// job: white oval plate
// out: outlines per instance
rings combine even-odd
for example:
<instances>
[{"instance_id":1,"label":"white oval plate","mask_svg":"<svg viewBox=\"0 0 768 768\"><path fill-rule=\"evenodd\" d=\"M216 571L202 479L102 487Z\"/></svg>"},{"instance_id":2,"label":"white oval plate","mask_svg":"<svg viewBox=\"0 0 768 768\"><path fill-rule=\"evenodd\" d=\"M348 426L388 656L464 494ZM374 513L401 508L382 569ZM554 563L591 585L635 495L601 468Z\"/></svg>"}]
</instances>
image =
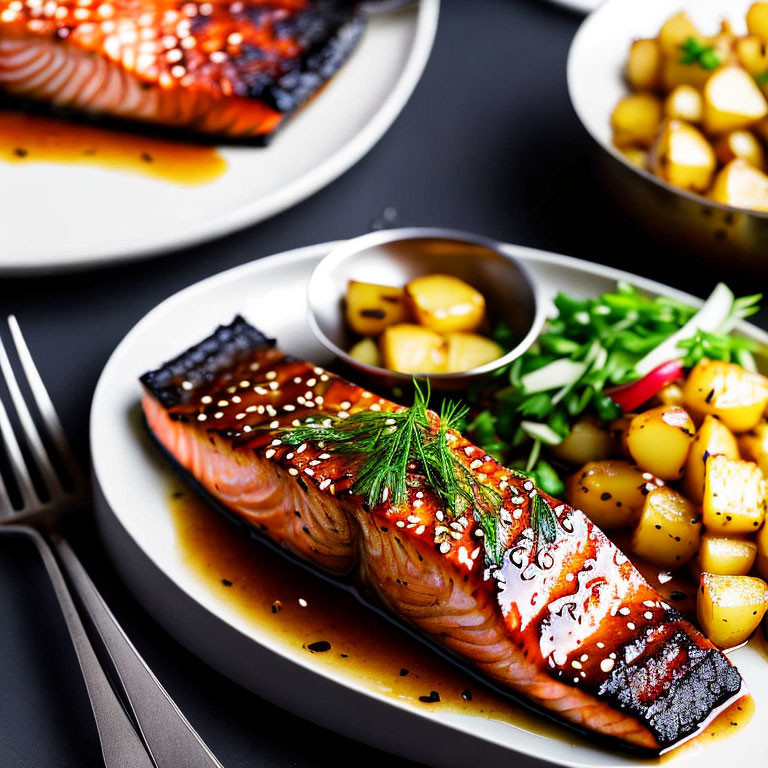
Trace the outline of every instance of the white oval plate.
<instances>
[{"instance_id":1,"label":"white oval plate","mask_svg":"<svg viewBox=\"0 0 768 768\"><path fill-rule=\"evenodd\" d=\"M567 68L568 89L573 106L584 127L603 148L621 162L640 173L646 173L635 167L613 146L610 118L616 103L629 91L623 75L631 43L636 39L656 37L663 23L671 16L681 10L687 11L694 23L705 34L715 34L722 19L729 19L738 35L746 31L745 13L755 0L678 0L672 4L669 0L644 0L640 2L628 2L624 0L607 0L582 23L571 45Z\"/></svg>"},{"instance_id":2,"label":"white oval plate","mask_svg":"<svg viewBox=\"0 0 768 768\"><path fill-rule=\"evenodd\" d=\"M541 765L534 756L553 764L575 767L648 765L643 761L609 752L582 740L554 739L504 723L452 713L424 711L370 689L353 674L332 676L316 666L302 648L276 640L229 603L223 603L189 564L177 540L167 497L172 471L152 447L140 420L138 376L176 355L240 313L294 355L323 364L328 355L313 338L306 319L306 286L313 268L333 244L322 244L258 260L199 282L164 301L133 328L109 359L97 386L92 407L90 431L98 519L107 546L120 573L142 603L165 629L208 663L246 687L292 711L356 739L432 765L466 767L469 754L484 766ZM738 756L744 766L766 765L768 748L761 726L768 703L768 659L750 645L733 654L757 703L757 716L732 738L707 744L706 752L694 748L672 761L682 766L695 760L697 768L721 768ZM585 298L614 288L617 280L628 280L650 294L661 294L698 304L695 298L635 275L574 259L511 245L502 247L524 262L550 296L560 288ZM768 334L746 325L746 334L768 344Z\"/></svg>"},{"instance_id":3,"label":"white oval plate","mask_svg":"<svg viewBox=\"0 0 768 768\"><path fill-rule=\"evenodd\" d=\"M3 164L0 197L0 274L71 269L138 258L190 245L254 224L295 204L327 185L358 161L381 138L403 108L421 76L433 44L441 0L423 0L398 11L373 16L350 59L318 96L291 119L266 148L226 147L219 150L229 164L223 176L202 186L183 186L153 178L104 168L52 163Z\"/></svg>"}]
</instances>

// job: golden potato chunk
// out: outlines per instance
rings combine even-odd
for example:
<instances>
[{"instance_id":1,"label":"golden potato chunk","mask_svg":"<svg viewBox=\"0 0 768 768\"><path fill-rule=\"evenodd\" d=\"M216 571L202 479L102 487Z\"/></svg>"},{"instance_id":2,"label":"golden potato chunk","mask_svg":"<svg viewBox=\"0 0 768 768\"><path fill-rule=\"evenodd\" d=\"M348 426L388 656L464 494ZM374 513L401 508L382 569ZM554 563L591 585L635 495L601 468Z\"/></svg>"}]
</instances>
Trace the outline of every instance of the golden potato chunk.
<instances>
[{"instance_id":1,"label":"golden potato chunk","mask_svg":"<svg viewBox=\"0 0 768 768\"><path fill-rule=\"evenodd\" d=\"M502 347L494 341L486 337L476 334L460 332L453 332L445 335L447 346L447 359L446 372L459 372L468 371L496 360L504 354Z\"/></svg>"},{"instance_id":2,"label":"golden potato chunk","mask_svg":"<svg viewBox=\"0 0 768 768\"><path fill-rule=\"evenodd\" d=\"M757 571L763 579L768 579L768 526L764 525L757 534L757 554L756 563Z\"/></svg>"},{"instance_id":3,"label":"golden potato chunk","mask_svg":"<svg viewBox=\"0 0 768 768\"><path fill-rule=\"evenodd\" d=\"M703 89L712 72L696 63L689 64L681 62L679 50L676 55L663 57L661 78L663 89L668 92L681 85L687 85L699 90Z\"/></svg>"},{"instance_id":4,"label":"golden potato chunk","mask_svg":"<svg viewBox=\"0 0 768 768\"><path fill-rule=\"evenodd\" d=\"M660 101L655 95L648 93L633 93L622 98L615 107L611 117L614 143L617 147L621 147L634 145L648 148L652 145L662 119L662 106Z\"/></svg>"},{"instance_id":5,"label":"golden potato chunk","mask_svg":"<svg viewBox=\"0 0 768 768\"><path fill-rule=\"evenodd\" d=\"M406 293L411 303L417 321L424 326L439 333L462 332L474 332L482 322L485 315L485 299L481 293L461 279L449 275L433 274L411 280L405 288Z\"/></svg>"},{"instance_id":6,"label":"golden potato chunk","mask_svg":"<svg viewBox=\"0 0 768 768\"><path fill-rule=\"evenodd\" d=\"M650 491L646 497L640 518L633 533L631 543L632 551L660 567L669 568L679 568L694 556L699 547L701 524L694 506L679 493L666 486Z\"/></svg>"},{"instance_id":7,"label":"golden potato chunk","mask_svg":"<svg viewBox=\"0 0 768 768\"><path fill-rule=\"evenodd\" d=\"M756 463L763 473L764 477L768 477L768 423L762 421L748 432L739 436L738 443L742 458Z\"/></svg>"},{"instance_id":8,"label":"golden potato chunk","mask_svg":"<svg viewBox=\"0 0 768 768\"><path fill-rule=\"evenodd\" d=\"M649 152L645 149L638 147L624 147L620 149L621 153L629 162L638 167L648 170L649 166Z\"/></svg>"},{"instance_id":9,"label":"golden potato chunk","mask_svg":"<svg viewBox=\"0 0 768 768\"><path fill-rule=\"evenodd\" d=\"M707 415L698 430L691 445L685 464L683 486L685 492L689 499L700 505L703 498L705 481L705 465L708 457L717 454L721 454L731 459L739 459L740 455L736 439L732 432L715 416Z\"/></svg>"},{"instance_id":10,"label":"golden potato chunk","mask_svg":"<svg viewBox=\"0 0 768 768\"><path fill-rule=\"evenodd\" d=\"M760 421L768 403L768 379L762 375L748 371L736 364L722 361L703 359L693 369L684 383L683 390L685 408L698 419L708 414L717 415L732 432L743 432L754 428Z\"/></svg>"},{"instance_id":11,"label":"golden potato chunk","mask_svg":"<svg viewBox=\"0 0 768 768\"><path fill-rule=\"evenodd\" d=\"M729 133L720 138L714 146L717 159L723 166L735 159L741 159L748 163L755 168L762 171L765 169L765 154L761 143L753 133L747 130L737 130Z\"/></svg>"},{"instance_id":12,"label":"golden potato chunk","mask_svg":"<svg viewBox=\"0 0 768 768\"><path fill-rule=\"evenodd\" d=\"M758 82L761 77L768 69L768 52L766 49L766 43L760 38L754 35L750 35L739 39L736 43L735 48L737 60L746 71L754 78L758 78Z\"/></svg>"},{"instance_id":13,"label":"golden potato chunk","mask_svg":"<svg viewBox=\"0 0 768 768\"><path fill-rule=\"evenodd\" d=\"M671 382L663 387L657 394L656 397L662 404L668 405L683 406L682 388L678 382Z\"/></svg>"},{"instance_id":14,"label":"golden potato chunk","mask_svg":"<svg viewBox=\"0 0 768 768\"><path fill-rule=\"evenodd\" d=\"M588 463L568 479L568 499L573 506L579 508L596 524L601 528L606 529L625 527L634 523L648 493L660 483L648 473L644 473L631 463L625 461L607 460Z\"/></svg>"},{"instance_id":15,"label":"golden potato chunk","mask_svg":"<svg viewBox=\"0 0 768 768\"><path fill-rule=\"evenodd\" d=\"M701 538L698 560L702 572L724 575L747 575L754 564L757 553L757 544L753 541L745 538L727 537L716 536L705 532Z\"/></svg>"},{"instance_id":16,"label":"golden potato chunk","mask_svg":"<svg viewBox=\"0 0 768 768\"><path fill-rule=\"evenodd\" d=\"M734 159L718 173L709 195L711 199L717 202L731 206L764 212L768 212L768 176L743 159Z\"/></svg>"},{"instance_id":17,"label":"golden potato chunk","mask_svg":"<svg viewBox=\"0 0 768 768\"><path fill-rule=\"evenodd\" d=\"M444 373L446 365L446 349L444 339L438 334L427 328L412 324L398 324L387 327L380 339L380 343L384 366L391 370L404 373Z\"/></svg>"},{"instance_id":18,"label":"golden potato chunk","mask_svg":"<svg viewBox=\"0 0 768 768\"><path fill-rule=\"evenodd\" d=\"M743 68L736 66L727 66L715 71L707 81L704 88L704 127L709 134L717 134L748 127L768 115L768 103L752 77Z\"/></svg>"},{"instance_id":19,"label":"golden potato chunk","mask_svg":"<svg viewBox=\"0 0 768 768\"><path fill-rule=\"evenodd\" d=\"M746 16L747 29L751 35L756 35L764 40L768 41L768 2L755 2L748 10Z\"/></svg>"},{"instance_id":20,"label":"golden potato chunk","mask_svg":"<svg viewBox=\"0 0 768 768\"><path fill-rule=\"evenodd\" d=\"M626 442L629 453L638 466L664 480L674 480L680 478L695 432L695 426L689 415L682 407L664 405L649 410L634 417L630 423L626 435Z\"/></svg>"},{"instance_id":21,"label":"golden potato chunk","mask_svg":"<svg viewBox=\"0 0 768 768\"><path fill-rule=\"evenodd\" d=\"M689 123L700 123L703 117L703 98L700 91L689 85L684 84L676 87L669 93L664 103L664 112L666 117L685 121Z\"/></svg>"},{"instance_id":22,"label":"golden potato chunk","mask_svg":"<svg viewBox=\"0 0 768 768\"><path fill-rule=\"evenodd\" d=\"M697 40L701 39L700 33L686 12L682 11L669 18L662 26L658 35L658 41L663 53L671 58L680 58L680 46L684 44L689 38L693 38Z\"/></svg>"},{"instance_id":23,"label":"golden potato chunk","mask_svg":"<svg viewBox=\"0 0 768 768\"><path fill-rule=\"evenodd\" d=\"M639 91L659 89L662 60L661 48L657 39L640 39L634 41L631 46L628 58L626 72L628 81L633 90Z\"/></svg>"},{"instance_id":24,"label":"golden potato chunk","mask_svg":"<svg viewBox=\"0 0 768 768\"><path fill-rule=\"evenodd\" d=\"M662 126L652 147L650 161L651 169L656 175L677 187L697 192L703 192L709 188L716 165L716 159L714 151L707 139L698 129L682 121L676 120L667 120Z\"/></svg>"},{"instance_id":25,"label":"golden potato chunk","mask_svg":"<svg viewBox=\"0 0 768 768\"><path fill-rule=\"evenodd\" d=\"M550 448L551 453L561 460L577 466L596 461L607 459L613 452L614 440L601 423L594 419L586 417L574 423L567 437L558 444Z\"/></svg>"},{"instance_id":26,"label":"golden potato chunk","mask_svg":"<svg viewBox=\"0 0 768 768\"><path fill-rule=\"evenodd\" d=\"M745 642L759 625L768 607L768 586L760 579L747 576L734 576L703 573L700 579L700 587L697 600L697 615L700 626L707 637L716 645L722 648L730 648Z\"/></svg>"},{"instance_id":27,"label":"golden potato chunk","mask_svg":"<svg viewBox=\"0 0 768 768\"><path fill-rule=\"evenodd\" d=\"M364 338L355 344L349 351L350 357L364 364L378 367L382 367L382 358L378 347L375 341L370 338Z\"/></svg>"},{"instance_id":28,"label":"golden potato chunk","mask_svg":"<svg viewBox=\"0 0 768 768\"><path fill-rule=\"evenodd\" d=\"M389 325L405 322L409 315L404 290L399 288L350 280L347 289L345 305L345 315L348 326L355 333L365 336L377 336Z\"/></svg>"},{"instance_id":29,"label":"golden potato chunk","mask_svg":"<svg viewBox=\"0 0 768 768\"><path fill-rule=\"evenodd\" d=\"M756 533L761 526L764 518L766 502L766 483L757 465L752 462L730 459L725 456L715 455L707 459L705 473L705 486L702 504L704 524L710 532L718 531L722 533Z\"/></svg>"}]
</instances>

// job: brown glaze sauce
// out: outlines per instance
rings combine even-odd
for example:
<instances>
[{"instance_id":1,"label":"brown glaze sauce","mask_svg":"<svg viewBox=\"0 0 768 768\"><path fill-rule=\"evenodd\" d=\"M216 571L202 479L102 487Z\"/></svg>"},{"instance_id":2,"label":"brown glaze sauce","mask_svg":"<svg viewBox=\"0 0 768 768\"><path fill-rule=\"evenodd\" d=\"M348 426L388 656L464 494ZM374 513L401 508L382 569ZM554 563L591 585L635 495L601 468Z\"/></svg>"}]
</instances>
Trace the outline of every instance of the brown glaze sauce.
<instances>
[{"instance_id":1,"label":"brown glaze sauce","mask_svg":"<svg viewBox=\"0 0 768 768\"><path fill-rule=\"evenodd\" d=\"M588 745L592 742L513 703L359 603L353 596L298 568L266 546L248 538L192 492L181 488L170 493L170 507L179 547L189 568L220 598L236 608L241 615L282 642L308 653L326 670L353 680L376 692L429 711L451 712L508 723L524 730L574 744ZM658 759L638 759L640 763L654 764L668 761L686 751L698 749L710 741L733 734L748 723L755 709L752 697L746 697L728 708L698 737ZM658 569L642 569L654 587L686 613L695 599L695 586L680 578L658 580Z\"/></svg>"},{"instance_id":2,"label":"brown glaze sauce","mask_svg":"<svg viewBox=\"0 0 768 768\"><path fill-rule=\"evenodd\" d=\"M212 182L223 174L227 166L226 162L214 147L107 128L85 122L70 120L14 109L0 108L0 161L17 164L37 162L89 165L130 172L188 186L200 185Z\"/></svg>"}]
</instances>

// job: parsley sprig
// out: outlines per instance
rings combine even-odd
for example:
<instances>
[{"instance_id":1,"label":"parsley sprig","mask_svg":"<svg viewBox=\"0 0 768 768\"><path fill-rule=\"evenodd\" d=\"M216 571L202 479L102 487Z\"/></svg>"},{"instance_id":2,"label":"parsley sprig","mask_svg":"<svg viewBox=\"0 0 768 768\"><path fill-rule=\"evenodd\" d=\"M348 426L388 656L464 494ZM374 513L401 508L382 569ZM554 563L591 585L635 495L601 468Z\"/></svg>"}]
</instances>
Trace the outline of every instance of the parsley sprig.
<instances>
[{"instance_id":1,"label":"parsley sprig","mask_svg":"<svg viewBox=\"0 0 768 768\"><path fill-rule=\"evenodd\" d=\"M499 564L506 543L501 512L503 496L496 486L482 481L456 454L451 433L465 420L467 408L446 400L441 405L439 422L436 426L429 413L429 390L426 394L414 382L414 404L410 407L391 412L363 410L344 418L326 416L316 419L310 417L298 425L271 430L285 445L298 446L304 443L321 444L325 450L355 455L358 459L357 476L351 489L353 493L363 496L371 507L385 502L397 505L407 501L409 484L419 468L428 483L440 498L447 514L456 517L470 512L482 529L487 562ZM556 530L555 514L548 502L536 492L531 498L531 522L537 546L554 541ZM529 477L518 471L518 477Z\"/></svg>"},{"instance_id":2,"label":"parsley sprig","mask_svg":"<svg viewBox=\"0 0 768 768\"><path fill-rule=\"evenodd\" d=\"M720 66L722 62L715 50L713 46L705 44L693 37L688 37L684 43L679 46L681 51L680 63L687 65L697 64L705 70L711 71Z\"/></svg>"}]
</instances>

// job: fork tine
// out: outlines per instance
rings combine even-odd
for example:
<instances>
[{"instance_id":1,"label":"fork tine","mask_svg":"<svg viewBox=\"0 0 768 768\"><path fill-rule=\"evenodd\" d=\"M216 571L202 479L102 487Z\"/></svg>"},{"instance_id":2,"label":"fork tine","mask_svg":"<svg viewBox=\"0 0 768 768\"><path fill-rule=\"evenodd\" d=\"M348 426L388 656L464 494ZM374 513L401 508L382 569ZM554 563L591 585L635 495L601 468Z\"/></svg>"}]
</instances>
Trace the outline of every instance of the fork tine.
<instances>
[{"instance_id":1,"label":"fork tine","mask_svg":"<svg viewBox=\"0 0 768 768\"><path fill-rule=\"evenodd\" d=\"M20 362L37 407L49 434L66 466L75 487L76 493L83 493L85 485L85 479L81 471L74 454L66 438L64 430L51 399L32 357L15 316L11 314L8 318L8 323Z\"/></svg>"},{"instance_id":2,"label":"fork tine","mask_svg":"<svg viewBox=\"0 0 768 768\"><path fill-rule=\"evenodd\" d=\"M20 389L1 338L0 341L0 371L4 376L9 392L23 431L29 446L33 454L48 489L52 497L60 496L63 492L60 481L50 460Z\"/></svg>"},{"instance_id":3,"label":"fork tine","mask_svg":"<svg viewBox=\"0 0 768 768\"><path fill-rule=\"evenodd\" d=\"M0 474L0 521L11 517L16 511L13 507L10 496L2 476Z\"/></svg>"},{"instance_id":4,"label":"fork tine","mask_svg":"<svg viewBox=\"0 0 768 768\"><path fill-rule=\"evenodd\" d=\"M19 445L2 401L0 401L0 437L6 449L14 475L17 481L23 502L25 508L38 506L39 501L28 471ZM6 516L14 512L10 497L1 476L0 479L0 489L3 493L0 497L2 516ZM4 510L7 502L8 511Z\"/></svg>"}]
</instances>

